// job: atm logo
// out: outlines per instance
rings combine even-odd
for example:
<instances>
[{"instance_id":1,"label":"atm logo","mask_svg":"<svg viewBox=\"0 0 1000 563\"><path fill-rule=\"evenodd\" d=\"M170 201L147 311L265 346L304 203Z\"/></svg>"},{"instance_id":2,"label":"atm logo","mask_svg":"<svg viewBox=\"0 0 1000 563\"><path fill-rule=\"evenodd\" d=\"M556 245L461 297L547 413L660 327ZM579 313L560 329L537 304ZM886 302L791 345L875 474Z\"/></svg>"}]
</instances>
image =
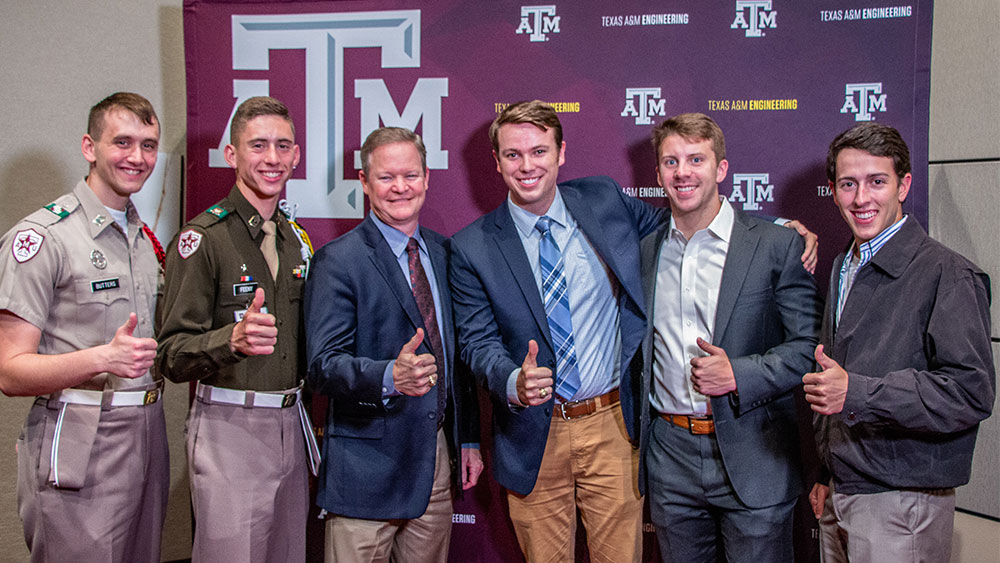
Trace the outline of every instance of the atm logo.
<instances>
[{"instance_id":1,"label":"atm logo","mask_svg":"<svg viewBox=\"0 0 1000 563\"><path fill-rule=\"evenodd\" d=\"M761 209L761 203L774 201L774 185L769 183L769 173L739 173L733 175L733 189L731 194L728 198L730 202L741 202L743 211L757 211Z\"/></svg>"},{"instance_id":2,"label":"atm logo","mask_svg":"<svg viewBox=\"0 0 1000 563\"><path fill-rule=\"evenodd\" d=\"M653 123L652 116L666 116L665 105L665 99L661 99L661 88L653 88L626 88L625 95L626 100L624 108L619 115L623 117L635 117L635 125L648 125Z\"/></svg>"},{"instance_id":3,"label":"atm logo","mask_svg":"<svg viewBox=\"0 0 1000 563\"><path fill-rule=\"evenodd\" d=\"M269 51L280 49L304 49L306 57L305 76L307 134L304 140L306 162L305 179L291 178L287 184L288 198L299 203L300 218L364 218L363 191L355 171L361 168L360 150L344 157L344 147L351 136L360 142L381 125L404 127L415 131L419 124L427 153L427 166L431 169L448 169L448 152L442 146L443 99L448 96L448 77L418 77L407 97L397 97L402 103L397 105L384 78L347 80L342 63L345 50L375 48L381 51L381 67L385 69L421 68L421 33L420 10L390 10L366 12L254 15L232 15L232 70L269 70ZM227 168L223 153L230 135L229 122L239 104L253 96L269 95L270 85L267 79L232 79L233 106L225 129L218 132L218 146L209 150L209 167ZM344 100L349 94L360 100L360 130L344 130Z\"/></svg>"},{"instance_id":4,"label":"atm logo","mask_svg":"<svg viewBox=\"0 0 1000 563\"><path fill-rule=\"evenodd\" d=\"M547 33L560 33L560 17L556 15L556 5L539 5L537 6L522 6L520 13L520 22L515 32L518 34L529 34L529 38L531 42L544 42L549 40Z\"/></svg>"},{"instance_id":5,"label":"atm logo","mask_svg":"<svg viewBox=\"0 0 1000 563\"><path fill-rule=\"evenodd\" d=\"M855 121L871 121L875 119L874 112L886 112L886 94L882 93L883 86L881 82L873 83L850 83L845 85L845 101L839 113L845 114L850 112L855 114Z\"/></svg>"},{"instance_id":6,"label":"atm logo","mask_svg":"<svg viewBox=\"0 0 1000 563\"><path fill-rule=\"evenodd\" d=\"M767 34L763 31L768 28L776 28L776 10L772 10L772 0L736 0L736 15L730 27L732 29L745 29L745 37L760 38Z\"/></svg>"}]
</instances>

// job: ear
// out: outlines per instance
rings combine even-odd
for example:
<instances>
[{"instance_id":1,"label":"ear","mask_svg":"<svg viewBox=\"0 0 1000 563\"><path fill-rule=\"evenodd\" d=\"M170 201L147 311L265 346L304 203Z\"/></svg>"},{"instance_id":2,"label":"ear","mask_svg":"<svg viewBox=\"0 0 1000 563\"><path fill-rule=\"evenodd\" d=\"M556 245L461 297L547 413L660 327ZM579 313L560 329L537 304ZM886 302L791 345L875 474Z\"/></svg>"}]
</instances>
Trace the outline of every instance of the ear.
<instances>
[{"instance_id":1,"label":"ear","mask_svg":"<svg viewBox=\"0 0 1000 563\"><path fill-rule=\"evenodd\" d=\"M566 143L564 140L561 144L559 151L559 160L558 165L561 166L565 163L565 157Z\"/></svg>"},{"instance_id":2,"label":"ear","mask_svg":"<svg viewBox=\"0 0 1000 563\"><path fill-rule=\"evenodd\" d=\"M719 162L717 168L716 183L718 184L723 182L727 175L728 169L728 159L724 159Z\"/></svg>"},{"instance_id":3,"label":"ear","mask_svg":"<svg viewBox=\"0 0 1000 563\"><path fill-rule=\"evenodd\" d=\"M906 200L910 187L912 180L912 175L908 172L899 182L898 196L898 200L901 204Z\"/></svg>"},{"instance_id":4,"label":"ear","mask_svg":"<svg viewBox=\"0 0 1000 563\"><path fill-rule=\"evenodd\" d=\"M358 176L363 188L363 194L370 195L368 180L366 175L363 169L358 171Z\"/></svg>"},{"instance_id":5,"label":"ear","mask_svg":"<svg viewBox=\"0 0 1000 563\"><path fill-rule=\"evenodd\" d=\"M293 168L297 166L300 160L300 147L296 144L293 149L294 151L294 158L292 164Z\"/></svg>"},{"instance_id":6,"label":"ear","mask_svg":"<svg viewBox=\"0 0 1000 563\"><path fill-rule=\"evenodd\" d=\"M237 168L236 157L236 149L232 144L227 144L224 149L224 158L226 162L231 168L235 169Z\"/></svg>"},{"instance_id":7,"label":"ear","mask_svg":"<svg viewBox=\"0 0 1000 563\"><path fill-rule=\"evenodd\" d=\"M499 157L495 149L492 153L492 154L496 163L496 166L497 172L502 174Z\"/></svg>"},{"instance_id":8,"label":"ear","mask_svg":"<svg viewBox=\"0 0 1000 563\"><path fill-rule=\"evenodd\" d=\"M86 160L92 165L96 163L95 147L96 143L92 137L88 134L84 134L81 143L81 151Z\"/></svg>"}]
</instances>

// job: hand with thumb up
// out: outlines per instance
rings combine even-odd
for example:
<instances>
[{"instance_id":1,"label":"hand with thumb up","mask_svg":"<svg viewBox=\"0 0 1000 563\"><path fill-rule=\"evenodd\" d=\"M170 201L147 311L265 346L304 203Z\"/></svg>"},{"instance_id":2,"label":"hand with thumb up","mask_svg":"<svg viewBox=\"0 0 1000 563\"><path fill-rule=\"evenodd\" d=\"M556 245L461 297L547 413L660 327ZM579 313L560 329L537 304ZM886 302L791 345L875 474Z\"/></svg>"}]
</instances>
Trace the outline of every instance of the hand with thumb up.
<instances>
[{"instance_id":1,"label":"hand with thumb up","mask_svg":"<svg viewBox=\"0 0 1000 563\"><path fill-rule=\"evenodd\" d=\"M117 330L114 337L108 345L109 354L107 371L122 378L136 378L145 374L154 363L157 343L153 338L143 338L132 336L138 323L137 315L131 312L128 320Z\"/></svg>"},{"instance_id":2,"label":"hand with thumb up","mask_svg":"<svg viewBox=\"0 0 1000 563\"><path fill-rule=\"evenodd\" d=\"M536 340L528 340L528 351L522 363L521 369L517 377L516 385L518 398L523 405L530 406L536 406L544 403L552 399L553 389L553 379L551 369L544 367L538 367L537 361L538 346Z\"/></svg>"},{"instance_id":3,"label":"hand with thumb up","mask_svg":"<svg viewBox=\"0 0 1000 563\"><path fill-rule=\"evenodd\" d=\"M823 371L804 374L803 381L805 396L813 411L826 415L831 415L839 413L843 410L848 386L848 374L839 364L824 353L824 345L816 346L815 355L816 362Z\"/></svg>"},{"instance_id":4,"label":"hand with thumb up","mask_svg":"<svg viewBox=\"0 0 1000 563\"><path fill-rule=\"evenodd\" d=\"M437 366L434 356L428 353L420 354L416 353L424 338L424 331L421 327L417 329L413 337L403 345L393 365L393 383L396 390L405 395L417 397L425 395L437 382Z\"/></svg>"},{"instance_id":5,"label":"hand with thumb up","mask_svg":"<svg viewBox=\"0 0 1000 563\"><path fill-rule=\"evenodd\" d=\"M230 340L230 348L234 353L247 356L260 355L265 355L273 353L277 338L276 318L271 314L260 312L265 299L264 289L258 288L255 293L254 298L244 315L241 321L234 326Z\"/></svg>"}]
</instances>

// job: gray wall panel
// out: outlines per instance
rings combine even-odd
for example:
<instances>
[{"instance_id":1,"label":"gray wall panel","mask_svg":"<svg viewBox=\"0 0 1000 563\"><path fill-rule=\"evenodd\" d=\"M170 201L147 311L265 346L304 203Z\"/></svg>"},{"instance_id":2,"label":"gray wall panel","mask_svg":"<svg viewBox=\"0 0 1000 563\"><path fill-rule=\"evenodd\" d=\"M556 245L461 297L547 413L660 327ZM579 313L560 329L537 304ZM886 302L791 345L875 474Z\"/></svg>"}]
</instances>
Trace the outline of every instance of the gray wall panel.
<instances>
[{"instance_id":1,"label":"gray wall panel","mask_svg":"<svg viewBox=\"0 0 1000 563\"><path fill-rule=\"evenodd\" d=\"M936 0L934 13L931 82L929 156L931 161L1000 158L1000 121L997 110L997 93L1000 89L1000 6L1000 0Z\"/></svg>"},{"instance_id":2,"label":"gray wall panel","mask_svg":"<svg viewBox=\"0 0 1000 563\"><path fill-rule=\"evenodd\" d=\"M997 413L1000 408L1000 398L994 403L994 415L981 424L973 461L972 478L969 484L958 489L956 503L959 508L1000 519L1000 421ZM1000 344L993 343L993 358L1000 358Z\"/></svg>"},{"instance_id":3,"label":"gray wall panel","mask_svg":"<svg viewBox=\"0 0 1000 563\"><path fill-rule=\"evenodd\" d=\"M970 259L991 276L994 303L991 309L992 317L992 333L994 337L1000 336L1000 306L996 303L1000 286L1000 251L998 247L1000 204L996 194L1000 192L1000 162L940 164L930 166L929 197L929 233L936 239Z\"/></svg>"}]
</instances>

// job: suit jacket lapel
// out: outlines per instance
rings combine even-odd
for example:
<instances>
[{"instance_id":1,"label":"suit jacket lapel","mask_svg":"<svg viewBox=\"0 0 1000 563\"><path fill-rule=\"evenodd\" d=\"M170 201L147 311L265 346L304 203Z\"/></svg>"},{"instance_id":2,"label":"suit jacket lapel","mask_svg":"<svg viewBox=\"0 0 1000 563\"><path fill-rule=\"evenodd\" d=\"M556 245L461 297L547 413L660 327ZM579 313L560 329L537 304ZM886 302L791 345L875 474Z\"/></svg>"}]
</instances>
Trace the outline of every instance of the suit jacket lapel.
<instances>
[{"instance_id":1,"label":"suit jacket lapel","mask_svg":"<svg viewBox=\"0 0 1000 563\"><path fill-rule=\"evenodd\" d=\"M494 213L495 226L494 241L508 266L516 283L524 297L541 334L545 337L545 342L554 353L549 327L544 306L536 283L535 278L516 227L506 205L510 205L506 200Z\"/></svg>"},{"instance_id":2,"label":"suit jacket lapel","mask_svg":"<svg viewBox=\"0 0 1000 563\"><path fill-rule=\"evenodd\" d=\"M735 304L752 262L759 239L759 235L755 232L753 223L748 221L741 211L734 209L734 219L733 226L720 285L713 337L713 344L720 345L731 318Z\"/></svg>"},{"instance_id":3,"label":"suit jacket lapel","mask_svg":"<svg viewBox=\"0 0 1000 563\"><path fill-rule=\"evenodd\" d=\"M400 268L397 260L381 233L369 217L363 223L364 239L370 250L369 257L399 303L415 327L423 327L423 321L411 290Z\"/></svg>"}]
</instances>

